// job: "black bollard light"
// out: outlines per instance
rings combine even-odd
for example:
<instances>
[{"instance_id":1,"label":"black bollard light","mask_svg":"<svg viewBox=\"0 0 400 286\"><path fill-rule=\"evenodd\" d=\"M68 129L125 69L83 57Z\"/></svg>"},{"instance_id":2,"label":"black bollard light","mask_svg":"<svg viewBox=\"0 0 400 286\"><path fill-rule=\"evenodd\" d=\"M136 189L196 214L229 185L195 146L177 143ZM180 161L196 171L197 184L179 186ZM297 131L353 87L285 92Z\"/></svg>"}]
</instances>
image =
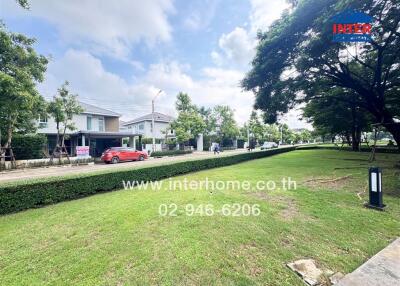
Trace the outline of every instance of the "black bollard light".
<instances>
[{"instance_id":1,"label":"black bollard light","mask_svg":"<svg viewBox=\"0 0 400 286\"><path fill-rule=\"evenodd\" d=\"M367 207L380 210L384 210L385 205L383 204L382 191L382 172L380 168L378 167L370 167L369 170L369 203L366 204L366 208Z\"/></svg>"}]
</instances>

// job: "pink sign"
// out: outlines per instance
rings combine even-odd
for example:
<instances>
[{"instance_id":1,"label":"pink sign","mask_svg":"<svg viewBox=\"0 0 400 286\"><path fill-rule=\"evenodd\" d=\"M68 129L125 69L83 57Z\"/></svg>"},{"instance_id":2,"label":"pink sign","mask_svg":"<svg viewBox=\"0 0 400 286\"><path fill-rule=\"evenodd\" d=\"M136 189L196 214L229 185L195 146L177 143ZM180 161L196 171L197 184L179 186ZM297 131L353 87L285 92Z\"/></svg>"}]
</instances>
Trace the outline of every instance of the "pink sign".
<instances>
[{"instance_id":1,"label":"pink sign","mask_svg":"<svg viewBox=\"0 0 400 286\"><path fill-rule=\"evenodd\" d=\"M76 153L78 157L89 157L89 146L76 146Z\"/></svg>"}]
</instances>

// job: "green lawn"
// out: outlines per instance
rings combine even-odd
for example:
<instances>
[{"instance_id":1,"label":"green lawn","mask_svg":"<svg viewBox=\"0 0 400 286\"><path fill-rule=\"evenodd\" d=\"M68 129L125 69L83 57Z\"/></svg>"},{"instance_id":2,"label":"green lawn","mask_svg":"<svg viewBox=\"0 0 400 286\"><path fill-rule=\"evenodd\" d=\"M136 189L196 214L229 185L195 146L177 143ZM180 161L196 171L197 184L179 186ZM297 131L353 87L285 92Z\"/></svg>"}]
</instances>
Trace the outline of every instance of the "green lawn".
<instances>
[{"instance_id":1,"label":"green lawn","mask_svg":"<svg viewBox=\"0 0 400 286\"><path fill-rule=\"evenodd\" d=\"M191 191L158 191L130 190L107 193L37 209L0 217L0 285L225 285L303 285L300 279L285 266L287 262L306 257L315 258L319 264L332 270L347 273L353 270L400 234L400 169L394 165L400 161L400 156L391 154L377 154L378 162L374 163L383 167L384 202L388 205L387 211L381 212L363 208L363 200L367 200L367 170L369 153L357 153L328 150L307 150L291 152L227 167L185 175L188 180L252 180L273 180L277 182L288 176L297 181L298 189L289 191L279 190L270 192L225 190L210 192L205 190ZM213 204L215 210L225 205L235 203L260 204L260 216L187 216L183 210L185 205ZM177 217L159 217L159 204L178 204Z\"/></svg>"}]
</instances>

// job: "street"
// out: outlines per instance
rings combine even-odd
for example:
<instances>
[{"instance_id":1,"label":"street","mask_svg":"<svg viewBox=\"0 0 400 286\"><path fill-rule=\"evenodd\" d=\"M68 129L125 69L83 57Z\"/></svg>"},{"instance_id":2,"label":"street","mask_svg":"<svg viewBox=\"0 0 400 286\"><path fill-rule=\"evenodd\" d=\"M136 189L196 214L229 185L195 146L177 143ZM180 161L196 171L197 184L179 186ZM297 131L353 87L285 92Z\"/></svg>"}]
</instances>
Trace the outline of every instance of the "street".
<instances>
[{"instance_id":1,"label":"street","mask_svg":"<svg viewBox=\"0 0 400 286\"><path fill-rule=\"evenodd\" d=\"M215 156L213 152L194 152L191 154L158 158L154 158L150 157L148 160L142 161L124 162L117 164L104 164L100 163L98 164L74 166L69 165L45 167L38 168L22 169L0 172L0 183L18 180L27 180L48 177L57 177L68 176L76 174L99 172L106 172L112 170L129 169L147 166L154 166L169 163L185 161L208 158L226 156L247 152L246 148L237 150L225 151Z\"/></svg>"}]
</instances>

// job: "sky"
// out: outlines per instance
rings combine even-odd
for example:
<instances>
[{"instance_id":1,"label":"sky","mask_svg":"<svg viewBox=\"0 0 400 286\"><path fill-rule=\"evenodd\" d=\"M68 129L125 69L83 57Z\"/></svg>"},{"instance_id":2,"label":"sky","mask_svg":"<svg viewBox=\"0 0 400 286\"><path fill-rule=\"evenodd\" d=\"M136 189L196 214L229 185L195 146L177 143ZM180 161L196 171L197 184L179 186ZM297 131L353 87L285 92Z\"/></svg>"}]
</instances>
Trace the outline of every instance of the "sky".
<instances>
[{"instance_id":1,"label":"sky","mask_svg":"<svg viewBox=\"0 0 400 286\"><path fill-rule=\"evenodd\" d=\"M155 102L156 111L176 116L174 105L177 93L181 91L189 94L196 105L210 107L220 104L228 105L234 109L236 119L240 125L248 120L254 103L254 94L242 90L240 82L251 67L250 63L255 53L257 29L265 30L288 6L284 0L190 0L150 0L146 1L126 0L111 1L107 0L76 0L60 1L30 0L30 10L25 10L18 6L15 0L0 0L0 17L9 31L22 33L37 40L35 48L38 52L50 58L44 82L37 86L44 97L50 99L65 80L69 81L71 91L78 94L81 101L121 113L123 120L128 120L151 112L151 99L162 89ZM299 120L300 111L293 111L280 120L293 128L307 127L309 125Z\"/></svg>"}]
</instances>

